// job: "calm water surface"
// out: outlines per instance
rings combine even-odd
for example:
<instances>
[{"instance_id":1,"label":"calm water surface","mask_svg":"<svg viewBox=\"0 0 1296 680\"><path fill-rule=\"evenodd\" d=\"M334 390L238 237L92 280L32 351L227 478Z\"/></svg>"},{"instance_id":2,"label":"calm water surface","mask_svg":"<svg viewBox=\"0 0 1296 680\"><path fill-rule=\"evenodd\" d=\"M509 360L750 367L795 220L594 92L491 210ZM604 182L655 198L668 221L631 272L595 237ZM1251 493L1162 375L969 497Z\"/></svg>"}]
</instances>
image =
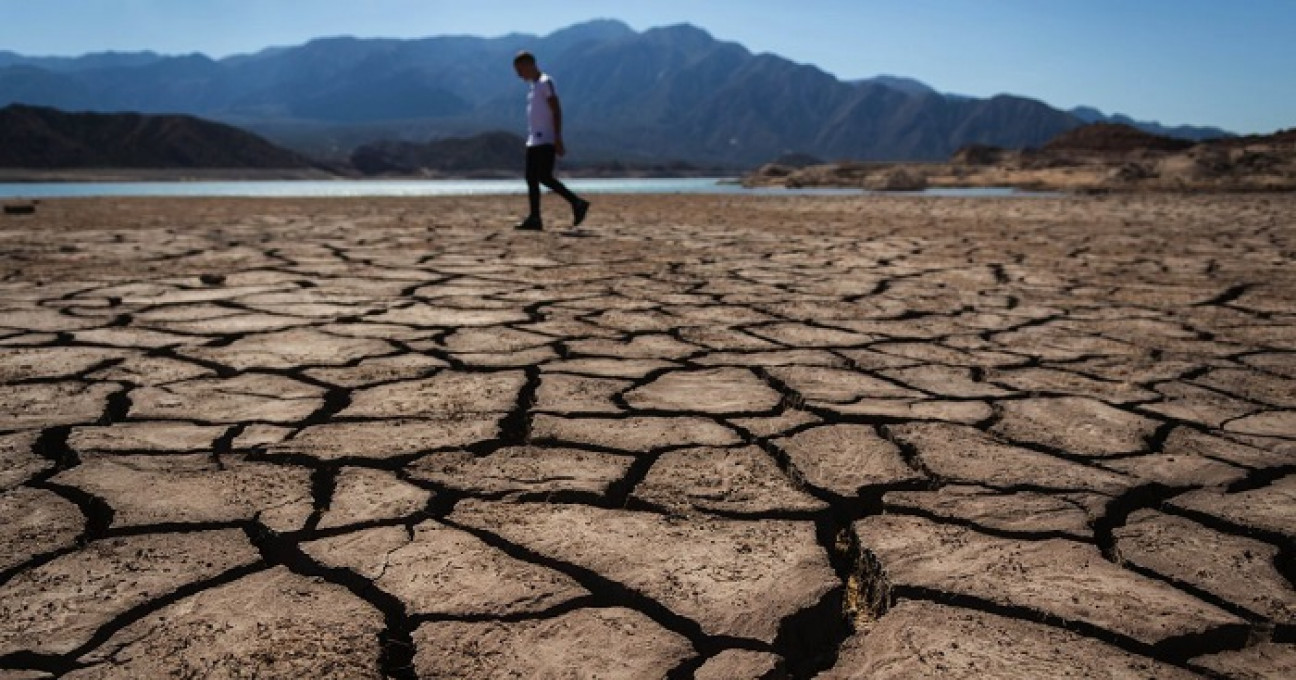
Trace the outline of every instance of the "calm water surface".
<instances>
[{"instance_id":1,"label":"calm water surface","mask_svg":"<svg viewBox=\"0 0 1296 680\"><path fill-rule=\"evenodd\" d=\"M0 198L121 197L338 197L513 195L525 193L525 183L519 179L494 180L337 180L108 182L0 183ZM668 178L664 179L579 179L563 180L576 193L783 195L861 195L869 193L858 189L824 188L796 189L771 188L747 189L726 178ZM930 189L920 195L979 197L1040 195L1007 188L979 188L975 189Z\"/></svg>"}]
</instances>

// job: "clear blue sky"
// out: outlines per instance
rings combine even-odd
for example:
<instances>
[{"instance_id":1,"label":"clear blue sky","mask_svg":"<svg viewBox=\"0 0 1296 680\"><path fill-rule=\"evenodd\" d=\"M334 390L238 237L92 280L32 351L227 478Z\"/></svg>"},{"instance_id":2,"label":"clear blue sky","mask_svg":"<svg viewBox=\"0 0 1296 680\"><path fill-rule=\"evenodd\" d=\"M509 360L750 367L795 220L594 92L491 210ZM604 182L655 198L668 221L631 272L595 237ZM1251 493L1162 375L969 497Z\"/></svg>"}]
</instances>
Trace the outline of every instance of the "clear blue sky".
<instances>
[{"instance_id":1,"label":"clear blue sky","mask_svg":"<svg viewBox=\"0 0 1296 680\"><path fill-rule=\"evenodd\" d=\"M719 38L817 66L845 80L887 74L917 78L943 91L984 97L1003 92L1031 96L1061 108L1088 105L1162 123L1217 125L1243 134L1296 127L1296 0L646 0L553 0L544 3L513 0L0 0L0 49L31 55L75 55L93 51L152 50L168 54L199 52L215 57L304 42L313 37L342 35L407 38L454 34L497 36L514 32L542 34L592 18L618 18L638 30L687 21Z\"/></svg>"}]
</instances>

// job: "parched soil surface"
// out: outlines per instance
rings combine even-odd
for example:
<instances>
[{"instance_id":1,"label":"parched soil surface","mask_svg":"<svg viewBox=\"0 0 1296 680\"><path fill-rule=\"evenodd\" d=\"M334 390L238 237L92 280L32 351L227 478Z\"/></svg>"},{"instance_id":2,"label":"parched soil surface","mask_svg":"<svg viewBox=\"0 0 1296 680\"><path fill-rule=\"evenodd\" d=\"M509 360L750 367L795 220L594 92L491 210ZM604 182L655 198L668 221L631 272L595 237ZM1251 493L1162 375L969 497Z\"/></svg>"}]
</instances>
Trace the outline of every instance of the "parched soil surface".
<instances>
[{"instance_id":1,"label":"parched soil surface","mask_svg":"<svg viewBox=\"0 0 1296 680\"><path fill-rule=\"evenodd\" d=\"M1278 678L1296 675L1296 196L1157 196L979 199L912 197L599 197L586 230L531 233L508 230L522 199L56 200L0 222L0 678L287 677L919 678L924 677Z\"/></svg>"}]
</instances>

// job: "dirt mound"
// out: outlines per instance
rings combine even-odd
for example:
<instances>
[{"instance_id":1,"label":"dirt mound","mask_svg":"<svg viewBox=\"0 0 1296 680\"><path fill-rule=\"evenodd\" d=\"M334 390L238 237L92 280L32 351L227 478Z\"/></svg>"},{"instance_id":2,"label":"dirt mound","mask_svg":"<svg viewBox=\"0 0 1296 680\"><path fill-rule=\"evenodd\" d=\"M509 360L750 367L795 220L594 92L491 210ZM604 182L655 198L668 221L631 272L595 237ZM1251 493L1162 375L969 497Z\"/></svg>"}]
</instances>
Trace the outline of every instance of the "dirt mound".
<instances>
[{"instance_id":1,"label":"dirt mound","mask_svg":"<svg viewBox=\"0 0 1296 680\"><path fill-rule=\"evenodd\" d=\"M1212 141L1212 145L1227 147L1245 147L1258 145L1288 148L1296 147L1296 126L1267 135L1250 135Z\"/></svg>"},{"instance_id":2,"label":"dirt mound","mask_svg":"<svg viewBox=\"0 0 1296 680\"><path fill-rule=\"evenodd\" d=\"M1128 125L1105 123L1097 123L1076 128L1056 137L1045 145L1043 149L1050 152L1077 151L1117 152L1125 153L1139 151L1183 151L1193 146L1194 142L1151 134Z\"/></svg>"},{"instance_id":3,"label":"dirt mound","mask_svg":"<svg viewBox=\"0 0 1296 680\"><path fill-rule=\"evenodd\" d=\"M982 144L972 144L959 149L951 158L951 163L965 165L983 166L988 165L993 165L1002 161L1007 151L1001 148Z\"/></svg>"}]
</instances>

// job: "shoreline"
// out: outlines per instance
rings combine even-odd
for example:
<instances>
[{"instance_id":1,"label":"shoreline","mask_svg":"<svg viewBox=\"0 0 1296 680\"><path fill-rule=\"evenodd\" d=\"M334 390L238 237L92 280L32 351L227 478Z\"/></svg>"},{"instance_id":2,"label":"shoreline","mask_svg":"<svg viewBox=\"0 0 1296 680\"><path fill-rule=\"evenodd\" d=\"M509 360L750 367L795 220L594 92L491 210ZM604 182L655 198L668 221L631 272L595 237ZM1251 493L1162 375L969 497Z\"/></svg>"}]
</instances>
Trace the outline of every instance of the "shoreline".
<instances>
[{"instance_id":1,"label":"shoreline","mask_svg":"<svg viewBox=\"0 0 1296 680\"><path fill-rule=\"evenodd\" d=\"M523 172L507 170L458 174L449 173L364 175L343 173L332 173L320 170L216 168L197 169L133 168L87 168L50 170L15 168L0 168L0 183L21 184L42 183L165 182L238 181L403 181L524 180ZM684 179L720 177L738 182L744 173L732 169L727 172L671 172L641 171L615 172L573 169L561 172L562 177L574 179Z\"/></svg>"},{"instance_id":2,"label":"shoreline","mask_svg":"<svg viewBox=\"0 0 1296 680\"><path fill-rule=\"evenodd\" d=\"M742 184L750 188L784 187L789 188L849 188L902 194L930 189L964 189L1011 188L1028 192L1059 192L1072 194L1137 193L1176 194L1210 193L1219 194L1296 193L1296 178L1284 176L1224 179L1192 177L1176 177L1168 178L1121 175L1126 166L1101 164L1041 169L993 166L973 167L950 163L895 163L879 162L826 164L794 169L765 166L743 177Z\"/></svg>"}]
</instances>

